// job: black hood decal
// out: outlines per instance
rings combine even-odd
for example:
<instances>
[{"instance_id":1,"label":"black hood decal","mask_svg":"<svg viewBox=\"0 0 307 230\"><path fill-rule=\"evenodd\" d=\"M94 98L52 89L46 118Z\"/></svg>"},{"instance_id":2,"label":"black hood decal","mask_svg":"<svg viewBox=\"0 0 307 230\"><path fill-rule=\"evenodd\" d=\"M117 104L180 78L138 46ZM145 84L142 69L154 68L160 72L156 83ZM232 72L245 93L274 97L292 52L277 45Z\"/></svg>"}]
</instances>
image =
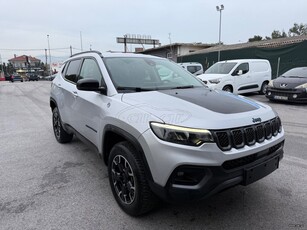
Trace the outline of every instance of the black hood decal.
<instances>
[{"instance_id":1,"label":"black hood decal","mask_svg":"<svg viewBox=\"0 0 307 230\"><path fill-rule=\"evenodd\" d=\"M230 93L222 91L218 91L200 87L196 88L183 89L171 90L163 90L158 92L167 94L181 99L197 105L207 109L218 113L229 114L239 113L244 112L248 112L260 108L260 106L256 103L247 99L242 98Z\"/></svg>"}]
</instances>

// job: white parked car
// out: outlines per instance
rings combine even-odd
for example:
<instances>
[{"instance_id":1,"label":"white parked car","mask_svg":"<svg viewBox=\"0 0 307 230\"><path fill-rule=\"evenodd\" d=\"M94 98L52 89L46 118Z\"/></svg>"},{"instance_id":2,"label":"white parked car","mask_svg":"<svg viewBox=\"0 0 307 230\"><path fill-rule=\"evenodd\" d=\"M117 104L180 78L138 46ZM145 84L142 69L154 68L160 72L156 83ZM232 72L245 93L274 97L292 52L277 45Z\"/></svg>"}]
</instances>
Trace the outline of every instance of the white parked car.
<instances>
[{"instance_id":1,"label":"white parked car","mask_svg":"<svg viewBox=\"0 0 307 230\"><path fill-rule=\"evenodd\" d=\"M213 65L208 69L206 70L204 74L198 76L205 84L211 88L215 89L219 89L237 94L253 92L258 92L261 94L265 94L265 89L271 79L271 68L270 64L268 60L260 59L241 59L239 60L230 60L218 62Z\"/></svg>"},{"instance_id":2,"label":"white parked car","mask_svg":"<svg viewBox=\"0 0 307 230\"><path fill-rule=\"evenodd\" d=\"M196 76L204 73L202 64L195 62L186 62L184 63L176 63L191 73Z\"/></svg>"}]
</instances>

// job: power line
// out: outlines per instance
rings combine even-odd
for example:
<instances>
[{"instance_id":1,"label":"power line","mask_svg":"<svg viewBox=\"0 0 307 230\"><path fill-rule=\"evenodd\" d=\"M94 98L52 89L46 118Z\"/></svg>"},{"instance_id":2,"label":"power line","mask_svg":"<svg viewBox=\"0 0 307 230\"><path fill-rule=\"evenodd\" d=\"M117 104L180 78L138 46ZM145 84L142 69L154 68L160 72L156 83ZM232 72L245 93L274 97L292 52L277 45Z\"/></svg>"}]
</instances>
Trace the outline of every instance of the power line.
<instances>
[{"instance_id":1,"label":"power line","mask_svg":"<svg viewBox=\"0 0 307 230\"><path fill-rule=\"evenodd\" d=\"M5 51L43 51L46 49L7 49L3 48L5 49L0 48L0 50ZM63 50L70 49L70 47L66 47L68 48L53 48L49 50Z\"/></svg>"}]
</instances>

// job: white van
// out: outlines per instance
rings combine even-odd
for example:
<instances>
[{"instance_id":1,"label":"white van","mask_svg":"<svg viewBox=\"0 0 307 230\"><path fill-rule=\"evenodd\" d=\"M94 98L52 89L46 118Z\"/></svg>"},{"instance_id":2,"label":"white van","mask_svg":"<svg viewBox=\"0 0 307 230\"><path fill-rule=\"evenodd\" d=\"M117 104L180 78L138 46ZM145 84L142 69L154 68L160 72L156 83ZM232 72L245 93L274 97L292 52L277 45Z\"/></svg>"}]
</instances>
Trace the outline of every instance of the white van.
<instances>
[{"instance_id":1,"label":"white van","mask_svg":"<svg viewBox=\"0 0 307 230\"><path fill-rule=\"evenodd\" d=\"M206 70L204 74L198 76L205 84L211 88L215 89L219 89L237 94L253 92L258 92L261 94L265 94L265 89L267 85L271 79L271 68L270 64L268 60L260 59L241 59L239 60L230 60L218 62L216 63Z\"/></svg>"},{"instance_id":2,"label":"white van","mask_svg":"<svg viewBox=\"0 0 307 230\"><path fill-rule=\"evenodd\" d=\"M186 62L184 63L176 63L191 73L196 76L204 73L202 64L195 62Z\"/></svg>"}]
</instances>

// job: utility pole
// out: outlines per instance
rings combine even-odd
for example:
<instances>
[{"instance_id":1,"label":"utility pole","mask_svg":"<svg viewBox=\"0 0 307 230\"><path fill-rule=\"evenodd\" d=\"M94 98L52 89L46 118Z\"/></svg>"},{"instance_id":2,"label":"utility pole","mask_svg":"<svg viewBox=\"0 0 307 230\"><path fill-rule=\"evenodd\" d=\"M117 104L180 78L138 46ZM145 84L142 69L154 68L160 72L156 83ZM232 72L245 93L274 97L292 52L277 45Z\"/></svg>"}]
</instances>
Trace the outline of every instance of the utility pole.
<instances>
[{"instance_id":1,"label":"utility pole","mask_svg":"<svg viewBox=\"0 0 307 230\"><path fill-rule=\"evenodd\" d=\"M82 32L80 30L80 36L81 48L81 52L83 52L83 48L82 39Z\"/></svg>"},{"instance_id":2,"label":"utility pole","mask_svg":"<svg viewBox=\"0 0 307 230\"><path fill-rule=\"evenodd\" d=\"M0 55L0 60L1 68L0 77L2 77L3 73L4 75L3 64L1 54Z\"/></svg>"},{"instance_id":3,"label":"utility pole","mask_svg":"<svg viewBox=\"0 0 307 230\"><path fill-rule=\"evenodd\" d=\"M49 62L50 60L49 67L50 75L52 75L52 72L51 59L50 45L49 40L49 35L47 35L48 44L49 54Z\"/></svg>"},{"instance_id":4,"label":"utility pole","mask_svg":"<svg viewBox=\"0 0 307 230\"><path fill-rule=\"evenodd\" d=\"M173 53L171 39L171 33L169 33L169 36L170 48L171 59L173 60Z\"/></svg>"},{"instance_id":5,"label":"utility pole","mask_svg":"<svg viewBox=\"0 0 307 230\"><path fill-rule=\"evenodd\" d=\"M72 46L70 46L70 56L72 56Z\"/></svg>"},{"instance_id":6,"label":"utility pole","mask_svg":"<svg viewBox=\"0 0 307 230\"><path fill-rule=\"evenodd\" d=\"M124 35L124 53L127 53L127 35Z\"/></svg>"},{"instance_id":7,"label":"utility pole","mask_svg":"<svg viewBox=\"0 0 307 230\"><path fill-rule=\"evenodd\" d=\"M47 61L48 63L47 54L47 49L45 49L45 63L46 71L48 66ZM45 73L44 72L44 74L45 74Z\"/></svg>"},{"instance_id":8,"label":"utility pole","mask_svg":"<svg viewBox=\"0 0 307 230\"><path fill-rule=\"evenodd\" d=\"M216 10L220 12L219 28L219 44L218 57L218 61L220 61L220 57L221 41L221 24L222 14L222 10L224 10L224 5L220 5L220 7L218 6L216 6Z\"/></svg>"}]
</instances>

